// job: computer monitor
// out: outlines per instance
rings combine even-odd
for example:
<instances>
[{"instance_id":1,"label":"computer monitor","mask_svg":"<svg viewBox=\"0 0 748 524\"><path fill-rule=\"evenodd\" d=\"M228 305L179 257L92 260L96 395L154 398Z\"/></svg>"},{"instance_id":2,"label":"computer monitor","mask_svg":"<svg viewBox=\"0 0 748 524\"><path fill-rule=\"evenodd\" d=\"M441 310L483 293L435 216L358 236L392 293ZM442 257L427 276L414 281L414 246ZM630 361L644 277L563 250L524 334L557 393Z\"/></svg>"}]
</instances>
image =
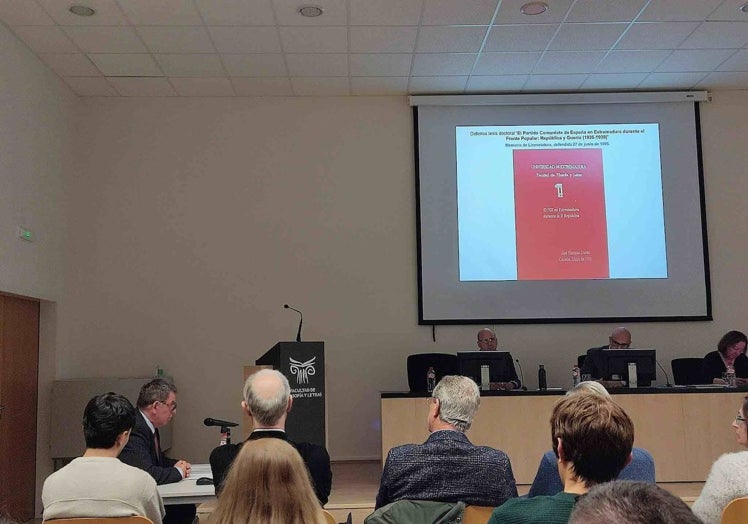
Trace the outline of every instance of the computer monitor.
<instances>
[{"instance_id":1,"label":"computer monitor","mask_svg":"<svg viewBox=\"0 0 748 524\"><path fill-rule=\"evenodd\" d=\"M636 364L637 372L637 382L639 386L649 387L652 381L656 379L656 350L652 349L605 349L600 351L600 357L599 366L603 380L623 380L628 384L629 380L628 373L628 364L632 362Z\"/></svg>"},{"instance_id":2,"label":"computer monitor","mask_svg":"<svg viewBox=\"0 0 748 524\"><path fill-rule=\"evenodd\" d=\"M464 351L457 353L458 361L458 366L460 375L470 377L479 385L481 384L481 365L488 365L490 382L508 382L512 380L516 380L516 374L512 358L510 353L506 351Z\"/></svg>"}]
</instances>

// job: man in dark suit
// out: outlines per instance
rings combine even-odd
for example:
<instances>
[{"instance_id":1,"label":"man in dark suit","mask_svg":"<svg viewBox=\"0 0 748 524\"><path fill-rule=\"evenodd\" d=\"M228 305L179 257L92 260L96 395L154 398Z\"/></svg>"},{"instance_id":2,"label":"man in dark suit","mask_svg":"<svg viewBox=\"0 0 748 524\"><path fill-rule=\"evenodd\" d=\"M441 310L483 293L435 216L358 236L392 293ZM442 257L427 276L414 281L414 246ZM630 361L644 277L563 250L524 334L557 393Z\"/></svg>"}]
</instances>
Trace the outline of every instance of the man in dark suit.
<instances>
[{"instance_id":1,"label":"man in dark suit","mask_svg":"<svg viewBox=\"0 0 748 524\"><path fill-rule=\"evenodd\" d=\"M293 402L288 381L284 375L277 371L266 369L253 374L246 380L244 388L244 399L241 405L252 421L253 430L248 439L275 438L286 440L285 423ZM321 504L326 504L331 490L332 476L329 454L325 448L317 444L289 441L299 452L309 471L316 494ZM219 494L225 477L231 464L239 452L243 443L235 445L231 444L219 446L212 451L209 458L217 495Z\"/></svg>"},{"instance_id":2,"label":"man in dark suit","mask_svg":"<svg viewBox=\"0 0 748 524\"><path fill-rule=\"evenodd\" d=\"M429 407L428 424L430 435L424 444L409 444L392 448L387 456L376 501L376 508L402 499L448 502L462 501L468 504L486 506L497 506L518 495L509 457L503 452L489 447L473 445L465 435L471 424L479 405L480 393L475 382L468 377L454 376L444 376L434 389Z\"/></svg>"},{"instance_id":3,"label":"man in dark suit","mask_svg":"<svg viewBox=\"0 0 748 524\"><path fill-rule=\"evenodd\" d=\"M166 457L161 449L158 429L167 425L173 417L177 409L176 394L176 386L163 379L154 379L143 386L140 391L137 404L136 422L127 444L122 451L119 457L122 462L144 470L150 474L159 485L178 482L189 475L191 467L190 463L183 460L177 460ZM196 510L195 505L168 505L163 524L189 524L195 518Z\"/></svg>"},{"instance_id":4,"label":"man in dark suit","mask_svg":"<svg viewBox=\"0 0 748 524\"><path fill-rule=\"evenodd\" d=\"M627 328L623 327L619 327L614 329L609 337L609 344L604 346L592 348L588 349L584 362L580 371L581 375L589 374L593 380L604 379L599 363L600 355L601 350L608 349L628 349L631 344L631 334ZM611 386L622 385L622 383L615 384L618 381L607 381L605 386Z\"/></svg>"}]
</instances>

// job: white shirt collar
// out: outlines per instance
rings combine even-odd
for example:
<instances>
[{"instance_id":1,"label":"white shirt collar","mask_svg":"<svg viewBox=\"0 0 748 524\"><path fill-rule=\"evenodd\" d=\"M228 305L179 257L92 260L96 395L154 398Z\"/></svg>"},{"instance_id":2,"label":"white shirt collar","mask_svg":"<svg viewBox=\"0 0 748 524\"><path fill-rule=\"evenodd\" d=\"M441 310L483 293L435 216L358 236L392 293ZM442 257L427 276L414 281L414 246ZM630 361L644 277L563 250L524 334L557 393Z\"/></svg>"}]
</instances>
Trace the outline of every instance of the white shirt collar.
<instances>
[{"instance_id":1,"label":"white shirt collar","mask_svg":"<svg viewBox=\"0 0 748 524\"><path fill-rule=\"evenodd\" d=\"M139 410L144 419L152 434L155 434L155 428L154 426L142 410Z\"/></svg>"}]
</instances>

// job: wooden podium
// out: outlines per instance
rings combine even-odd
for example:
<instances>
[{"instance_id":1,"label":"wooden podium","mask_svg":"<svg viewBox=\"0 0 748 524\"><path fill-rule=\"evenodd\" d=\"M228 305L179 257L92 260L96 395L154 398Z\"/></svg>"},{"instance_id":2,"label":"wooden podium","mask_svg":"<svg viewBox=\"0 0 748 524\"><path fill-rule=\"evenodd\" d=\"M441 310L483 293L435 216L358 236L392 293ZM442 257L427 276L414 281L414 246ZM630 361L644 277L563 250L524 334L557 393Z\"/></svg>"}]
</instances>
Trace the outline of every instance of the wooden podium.
<instances>
[{"instance_id":1,"label":"wooden podium","mask_svg":"<svg viewBox=\"0 0 748 524\"><path fill-rule=\"evenodd\" d=\"M286 432L289 440L293 441L314 443L327 447L326 436L326 403L325 378L324 342L278 342L263 355L255 361L255 365L270 365L281 373L288 379L293 399L293 406L286 422Z\"/></svg>"}]
</instances>

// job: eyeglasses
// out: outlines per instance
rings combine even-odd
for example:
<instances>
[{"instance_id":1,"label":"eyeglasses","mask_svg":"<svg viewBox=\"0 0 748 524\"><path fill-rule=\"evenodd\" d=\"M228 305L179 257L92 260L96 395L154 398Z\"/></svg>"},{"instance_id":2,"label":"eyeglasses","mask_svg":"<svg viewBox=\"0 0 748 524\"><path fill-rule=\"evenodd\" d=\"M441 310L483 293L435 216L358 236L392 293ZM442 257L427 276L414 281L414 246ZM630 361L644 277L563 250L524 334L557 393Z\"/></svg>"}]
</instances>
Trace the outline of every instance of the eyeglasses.
<instances>
[{"instance_id":1,"label":"eyeglasses","mask_svg":"<svg viewBox=\"0 0 748 524\"><path fill-rule=\"evenodd\" d=\"M610 344L609 344L611 348L616 348L625 349L629 348L631 342L620 342L616 340L611 338L612 339L609 339Z\"/></svg>"},{"instance_id":2,"label":"eyeglasses","mask_svg":"<svg viewBox=\"0 0 748 524\"><path fill-rule=\"evenodd\" d=\"M162 404L165 406L170 409L171 412L175 412L177 409L177 404L176 400L169 403L159 402L161 401L158 402Z\"/></svg>"},{"instance_id":3,"label":"eyeglasses","mask_svg":"<svg viewBox=\"0 0 748 524\"><path fill-rule=\"evenodd\" d=\"M745 422L746 422L746 418L742 417L740 413L738 413L735 418L735 423L738 424Z\"/></svg>"}]
</instances>

